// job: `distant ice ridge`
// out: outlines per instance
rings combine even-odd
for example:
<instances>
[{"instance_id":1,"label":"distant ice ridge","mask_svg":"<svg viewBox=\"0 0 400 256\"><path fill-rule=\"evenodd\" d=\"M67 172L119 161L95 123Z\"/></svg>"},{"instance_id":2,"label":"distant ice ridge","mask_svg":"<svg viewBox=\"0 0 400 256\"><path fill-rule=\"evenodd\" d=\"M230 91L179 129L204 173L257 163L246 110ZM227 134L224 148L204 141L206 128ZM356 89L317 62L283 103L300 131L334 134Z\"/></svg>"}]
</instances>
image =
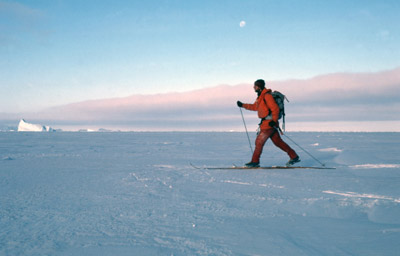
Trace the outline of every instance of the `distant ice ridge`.
<instances>
[{"instance_id":1,"label":"distant ice ridge","mask_svg":"<svg viewBox=\"0 0 400 256\"><path fill-rule=\"evenodd\" d=\"M44 126L39 124L32 124L27 122L23 119L21 119L18 126L18 132L28 131L33 132L50 132L55 131L54 129L48 126Z\"/></svg>"}]
</instances>

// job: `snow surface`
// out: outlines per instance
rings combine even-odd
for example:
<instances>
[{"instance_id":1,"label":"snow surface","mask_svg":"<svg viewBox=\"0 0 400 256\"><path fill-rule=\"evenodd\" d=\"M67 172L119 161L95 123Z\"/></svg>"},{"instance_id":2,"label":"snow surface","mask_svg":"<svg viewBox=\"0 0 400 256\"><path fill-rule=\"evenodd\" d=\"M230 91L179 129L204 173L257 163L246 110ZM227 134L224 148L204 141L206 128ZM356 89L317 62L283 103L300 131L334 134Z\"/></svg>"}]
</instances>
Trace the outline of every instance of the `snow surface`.
<instances>
[{"instance_id":1,"label":"snow surface","mask_svg":"<svg viewBox=\"0 0 400 256\"><path fill-rule=\"evenodd\" d=\"M46 133L5 133L0 133L0 255L400 255L400 133L288 133L292 139L334 170L208 170L191 168L190 163L200 166L227 166L244 163L250 160L250 152L245 133L82 133L68 132ZM287 156L268 142L262 157L262 165L278 165L287 162ZM295 146L302 159L301 165L319 165Z\"/></svg>"}]
</instances>

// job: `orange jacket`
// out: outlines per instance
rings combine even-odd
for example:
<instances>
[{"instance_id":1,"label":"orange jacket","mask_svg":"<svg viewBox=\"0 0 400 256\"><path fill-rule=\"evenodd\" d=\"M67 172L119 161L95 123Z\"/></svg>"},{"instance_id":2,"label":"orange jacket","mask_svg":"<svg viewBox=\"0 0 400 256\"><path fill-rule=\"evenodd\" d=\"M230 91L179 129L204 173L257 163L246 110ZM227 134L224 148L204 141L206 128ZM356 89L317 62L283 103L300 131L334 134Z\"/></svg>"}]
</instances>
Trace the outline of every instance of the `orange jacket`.
<instances>
[{"instance_id":1,"label":"orange jacket","mask_svg":"<svg viewBox=\"0 0 400 256\"><path fill-rule=\"evenodd\" d=\"M275 121L278 125L279 112L279 108L271 94L271 90L269 89L264 89L256 100L255 103L251 104L243 104L243 107L248 110L257 111L258 111L258 117L261 118L265 118L260 127L260 129L268 129L272 128L269 124L270 120L271 120Z\"/></svg>"}]
</instances>

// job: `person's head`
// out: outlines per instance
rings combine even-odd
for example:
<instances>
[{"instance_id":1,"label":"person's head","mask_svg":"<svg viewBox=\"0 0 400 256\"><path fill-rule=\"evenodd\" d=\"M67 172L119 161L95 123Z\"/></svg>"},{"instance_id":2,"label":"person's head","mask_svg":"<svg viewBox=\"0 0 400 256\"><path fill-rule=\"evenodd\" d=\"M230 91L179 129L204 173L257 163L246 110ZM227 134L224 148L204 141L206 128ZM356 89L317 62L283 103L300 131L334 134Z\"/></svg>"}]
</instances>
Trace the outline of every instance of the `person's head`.
<instances>
[{"instance_id":1,"label":"person's head","mask_svg":"<svg viewBox=\"0 0 400 256\"><path fill-rule=\"evenodd\" d=\"M260 93L265 87L265 81L261 79L259 79L254 82L254 87L253 87L255 91L255 92Z\"/></svg>"}]
</instances>

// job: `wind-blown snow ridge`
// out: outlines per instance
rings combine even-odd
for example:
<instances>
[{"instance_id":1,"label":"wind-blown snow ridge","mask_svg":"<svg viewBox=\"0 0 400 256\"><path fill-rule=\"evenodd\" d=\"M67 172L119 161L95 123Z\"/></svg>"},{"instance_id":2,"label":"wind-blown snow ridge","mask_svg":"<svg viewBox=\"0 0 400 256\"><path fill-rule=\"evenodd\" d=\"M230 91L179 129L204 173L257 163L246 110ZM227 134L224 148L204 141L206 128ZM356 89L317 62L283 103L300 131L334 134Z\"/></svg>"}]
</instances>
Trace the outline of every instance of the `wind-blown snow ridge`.
<instances>
[{"instance_id":1,"label":"wind-blown snow ridge","mask_svg":"<svg viewBox=\"0 0 400 256\"><path fill-rule=\"evenodd\" d=\"M373 169L390 168L400 168L400 164L363 164L361 165L354 165L350 166L351 168L358 169Z\"/></svg>"},{"instance_id":2,"label":"wind-blown snow ridge","mask_svg":"<svg viewBox=\"0 0 400 256\"><path fill-rule=\"evenodd\" d=\"M153 166L157 168L168 169L172 169L177 168L175 166L171 165L166 165L160 164L162 165L155 165Z\"/></svg>"},{"instance_id":3,"label":"wind-blown snow ridge","mask_svg":"<svg viewBox=\"0 0 400 256\"><path fill-rule=\"evenodd\" d=\"M277 185L269 184L255 184L251 182L244 182L232 180L223 180L220 182L225 183L227 183L239 185L245 185L250 186L255 185L260 187L273 188L283 189L286 187Z\"/></svg>"},{"instance_id":4,"label":"wind-blown snow ridge","mask_svg":"<svg viewBox=\"0 0 400 256\"><path fill-rule=\"evenodd\" d=\"M342 152L342 150L334 147L331 148L319 149L319 151L324 152Z\"/></svg>"},{"instance_id":5,"label":"wind-blown snow ridge","mask_svg":"<svg viewBox=\"0 0 400 256\"><path fill-rule=\"evenodd\" d=\"M226 183L237 184L242 185L252 185L252 183L244 182L235 181L231 180L225 180L221 182Z\"/></svg>"},{"instance_id":6,"label":"wind-blown snow ridge","mask_svg":"<svg viewBox=\"0 0 400 256\"><path fill-rule=\"evenodd\" d=\"M364 198L375 199L388 200L396 203L400 203L400 198L395 198L386 196L370 194L361 194L354 192L338 192L327 190L322 192L328 194L342 195L340 196L359 198Z\"/></svg>"}]
</instances>

